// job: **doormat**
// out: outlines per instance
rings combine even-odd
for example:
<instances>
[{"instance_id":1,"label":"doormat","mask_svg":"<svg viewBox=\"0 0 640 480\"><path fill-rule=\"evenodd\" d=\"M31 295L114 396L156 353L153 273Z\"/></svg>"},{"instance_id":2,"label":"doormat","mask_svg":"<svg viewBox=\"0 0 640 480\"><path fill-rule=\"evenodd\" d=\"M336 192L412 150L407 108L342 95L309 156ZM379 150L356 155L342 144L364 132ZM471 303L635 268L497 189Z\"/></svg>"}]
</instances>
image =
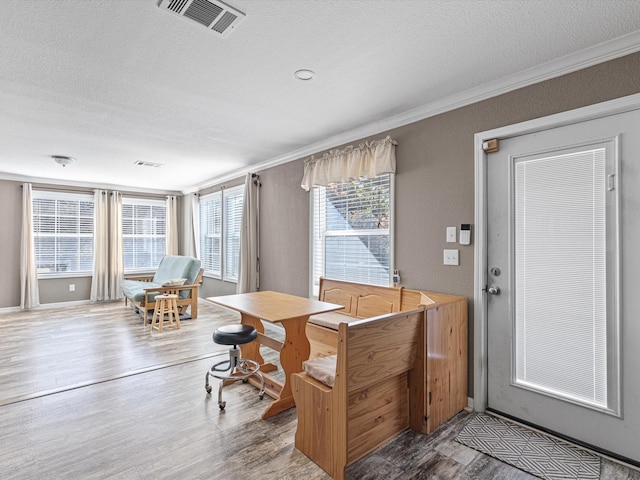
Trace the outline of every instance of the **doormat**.
<instances>
[{"instance_id":1,"label":"doormat","mask_svg":"<svg viewBox=\"0 0 640 480\"><path fill-rule=\"evenodd\" d=\"M481 414L476 414L472 418L458 435L456 441L511 465L519 469L543 479L554 480L598 480L600 476L600 457L575 446L533 430L489 415Z\"/></svg>"}]
</instances>

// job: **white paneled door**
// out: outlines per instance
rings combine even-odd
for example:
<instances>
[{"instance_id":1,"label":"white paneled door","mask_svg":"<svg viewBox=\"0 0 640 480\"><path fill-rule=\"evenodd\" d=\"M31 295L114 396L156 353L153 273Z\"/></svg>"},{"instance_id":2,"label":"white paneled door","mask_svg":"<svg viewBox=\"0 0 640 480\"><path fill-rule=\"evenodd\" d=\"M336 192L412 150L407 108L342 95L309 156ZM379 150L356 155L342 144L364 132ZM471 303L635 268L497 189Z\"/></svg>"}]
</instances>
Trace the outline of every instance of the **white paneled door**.
<instances>
[{"instance_id":1,"label":"white paneled door","mask_svg":"<svg viewBox=\"0 0 640 480\"><path fill-rule=\"evenodd\" d=\"M636 110L502 140L499 152L488 154L486 167L487 245L487 306L488 408L625 457L640 463L640 230L640 110Z\"/></svg>"}]
</instances>

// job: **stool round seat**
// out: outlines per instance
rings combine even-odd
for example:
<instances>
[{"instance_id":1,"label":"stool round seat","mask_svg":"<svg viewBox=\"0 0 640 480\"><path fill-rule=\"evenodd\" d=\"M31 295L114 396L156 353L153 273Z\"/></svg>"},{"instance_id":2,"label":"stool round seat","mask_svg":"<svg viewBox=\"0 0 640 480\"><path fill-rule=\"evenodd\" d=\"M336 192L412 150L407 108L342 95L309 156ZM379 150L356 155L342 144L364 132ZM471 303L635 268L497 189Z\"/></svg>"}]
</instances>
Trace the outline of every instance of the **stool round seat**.
<instances>
[{"instance_id":1,"label":"stool round seat","mask_svg":"<svg viewBox=\"0 0 640 480\"><path fill-rule=\"evenodd\" d=\"M238 345L247 344L257 339L258 335L257 329L250 325L242 324L233 324L220 327L213 333L213 341L217 344L230 345L228 360L221 361L213 365L207 372L205 376L205 388L208 395L213 390L209 384L209 376L219 379L218 398L218 403L220 410L225 410L226 402L222 400L222 393L223 387L227 384L240 380L244 383L248 382L250 377L255 376L259 381L259 398L262 400L265 392L264 379L260 371L260 364L254 360L241 358L241 353Z\"/></svg>"},{"instance_id":2,"label":"stool round seat","mask_svg":"<svg viewBox=\"0 0 640 480\"><path fill-rule=\"evenodd\" d=\"M220 327L213 333L213 340L216 344L227 345L239 345L249 343L255 340L257 337L258 332L255 328L249 325L241 324L234 324Z\"/></svg>"}]
</instances>

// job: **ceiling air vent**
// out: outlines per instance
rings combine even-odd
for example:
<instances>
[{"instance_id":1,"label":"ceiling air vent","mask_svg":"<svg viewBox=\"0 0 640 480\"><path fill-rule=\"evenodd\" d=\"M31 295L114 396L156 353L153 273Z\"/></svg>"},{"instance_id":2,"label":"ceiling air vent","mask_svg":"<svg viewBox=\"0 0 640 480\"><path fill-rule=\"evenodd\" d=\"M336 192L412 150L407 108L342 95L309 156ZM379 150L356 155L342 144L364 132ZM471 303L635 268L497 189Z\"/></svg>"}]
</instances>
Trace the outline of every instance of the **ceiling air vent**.
<instances>
[{"instance_id":1,"label":"ceiling air vent","mask_svg":"<svg viewBox=\"0 0 640 480\"><path fill-rule=\"evenodd\" d=\"M159 4L160 8L191 20L217 33L225 39L245 17L245 14L233 8L219 0L161 0Z\"/></svg>"},{"instance_id":2,"label":"ceiling air vent","mask_svg":"<svg viewBox=\"0 0 640 480\"><path fill-rule=\"evenodd\" d=\"M134 165L139 166L149 167L156 168L160 168L164 165L163 164L151 162L141 161L134 161Z\"/></svg>"}]
</instances>

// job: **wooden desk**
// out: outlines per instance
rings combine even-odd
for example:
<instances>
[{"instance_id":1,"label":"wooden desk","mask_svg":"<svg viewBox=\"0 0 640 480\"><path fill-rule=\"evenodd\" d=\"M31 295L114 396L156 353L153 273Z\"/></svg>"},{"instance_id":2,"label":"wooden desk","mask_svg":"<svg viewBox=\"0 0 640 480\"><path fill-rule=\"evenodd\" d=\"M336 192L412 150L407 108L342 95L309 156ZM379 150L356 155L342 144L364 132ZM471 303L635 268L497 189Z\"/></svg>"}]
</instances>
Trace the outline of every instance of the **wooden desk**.
<instances>
[{"instance_id":1,"label":"wooden desk","mask_svg":"<svg viewBox=\"0 0 640 480\"><path fill-rule=\"evenodd\" d=\"M258 332L258 338L253 342L242 346L242 357L259 362L265 382L265 392L274 399L262 415L263 420L295 406L290 383L290 374L302 371L302 362L309 358L310 346L305 330L309 316L320 313L341 309L344 306L271 291L258 292L206 298L208 301L241 313L241 323L253 326ZM278 369L274 363L265 363L260 353L260 344L280 352L280 361L285 377L284 383L279 381L268 374ZM285 331L284 343L265 334L262 320L281 324ZM257 387L260 383L252 376L248 381Z\"/></svg>"}]
</instances>

